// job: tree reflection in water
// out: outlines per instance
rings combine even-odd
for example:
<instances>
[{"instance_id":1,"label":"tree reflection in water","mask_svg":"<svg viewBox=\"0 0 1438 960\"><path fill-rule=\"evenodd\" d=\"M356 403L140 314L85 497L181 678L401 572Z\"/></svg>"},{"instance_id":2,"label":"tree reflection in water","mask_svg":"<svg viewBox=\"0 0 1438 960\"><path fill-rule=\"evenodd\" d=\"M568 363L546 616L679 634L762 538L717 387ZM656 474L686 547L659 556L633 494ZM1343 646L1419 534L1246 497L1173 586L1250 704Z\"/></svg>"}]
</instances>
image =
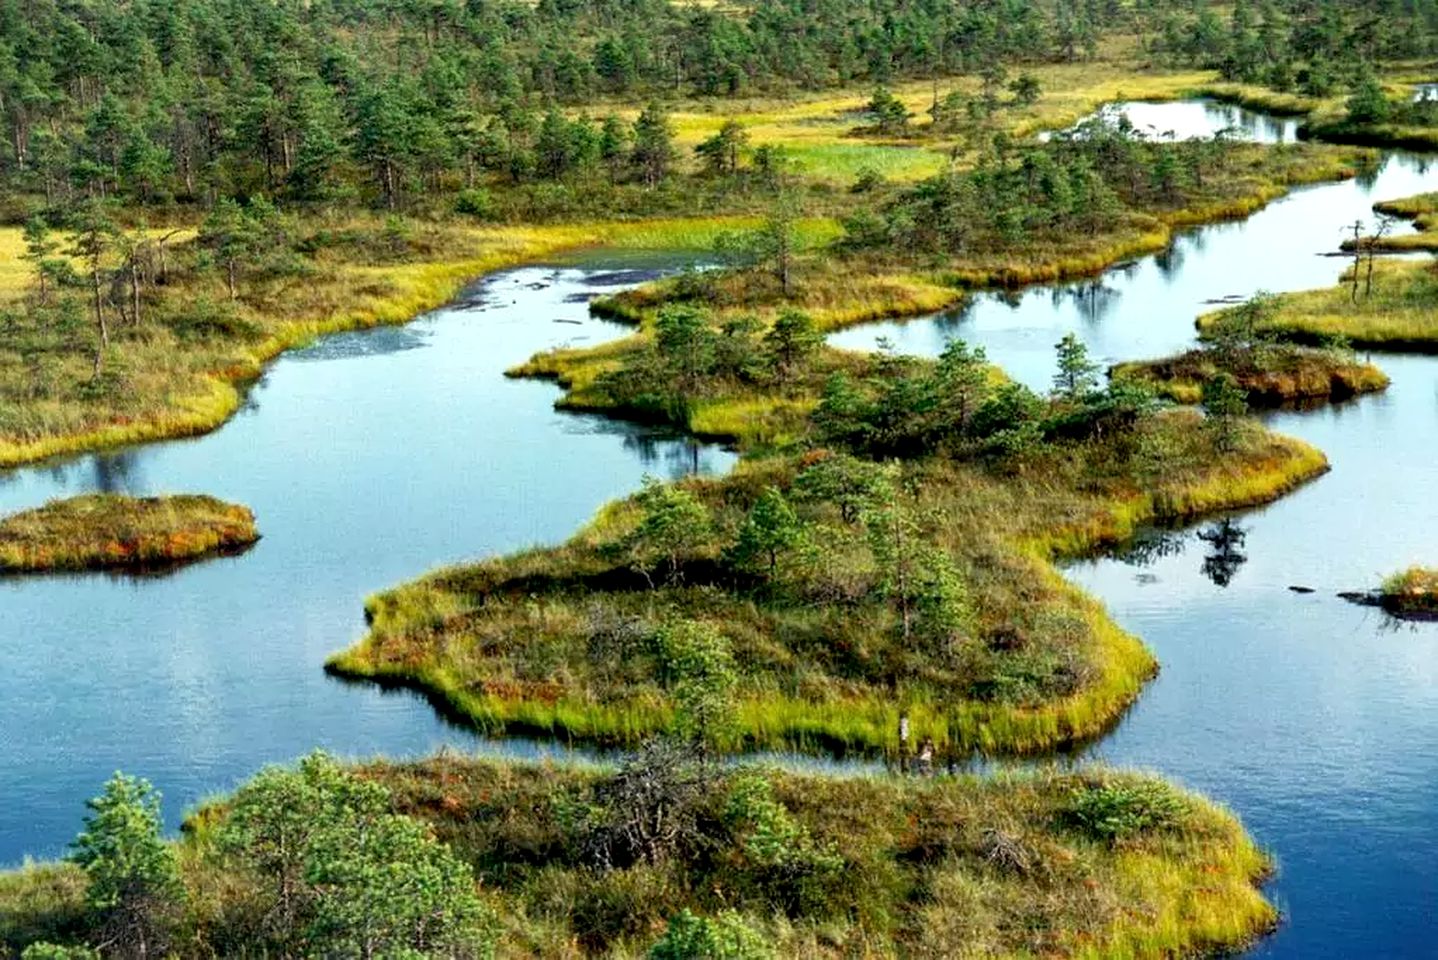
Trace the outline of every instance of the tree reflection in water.
<instances>
[{"instance_id":1,"label":"tree reflection in water","mask_svg":"<svg viewBox=\"0 0 1438 960\"><path fill-rule=\"evenodd\" d=\"M1210 547L1202 562L1201 572L1218 587L1227 587L1248 558L1241 550L1246 540L1247 530L1232 518L1225 518L1198 531L1197 536Z\"/></svg>"}]
</instances>

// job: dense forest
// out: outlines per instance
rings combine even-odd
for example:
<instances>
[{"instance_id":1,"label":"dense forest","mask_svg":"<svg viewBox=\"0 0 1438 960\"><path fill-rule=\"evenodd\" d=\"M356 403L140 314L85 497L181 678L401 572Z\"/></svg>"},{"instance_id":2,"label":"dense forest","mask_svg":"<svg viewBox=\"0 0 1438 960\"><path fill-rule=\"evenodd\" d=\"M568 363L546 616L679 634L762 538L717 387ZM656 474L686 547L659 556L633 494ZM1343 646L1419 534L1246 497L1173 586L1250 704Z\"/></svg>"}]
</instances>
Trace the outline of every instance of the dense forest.
<instances>
[{"instance_id":1,"label":"dense forest","mask_svg":"<svg viewBox=\"0 0 1438 960\"><path fill-rule=\"evenodd\" d=\"M0 166L7 191L40 195L53 204L78 194L112 196L143 205L173 201L211 203L223 196L307 200L342 198L358 189L365 201L396 205L406 194L475 185L477 178L561 180L585 172L655 181L668 158L651 124L575 119L573 107L633 107L653 98L769 94L1002 70L1002 65L1074 61L1093 56L1104 36L1136 34L1157 61L1217 67L1229 78L1326 93L1351 81L1368 63L1430 53L1438 3L1239 3L1226 18L1208 6L1160 0L1133 5L1101 0L981 0L975 3L783 0L730 10L652 0L409 2L252 3L239 0L122 3L9 0L0 8L0 104L6 132Z\"/></svg>"}]
</instances>

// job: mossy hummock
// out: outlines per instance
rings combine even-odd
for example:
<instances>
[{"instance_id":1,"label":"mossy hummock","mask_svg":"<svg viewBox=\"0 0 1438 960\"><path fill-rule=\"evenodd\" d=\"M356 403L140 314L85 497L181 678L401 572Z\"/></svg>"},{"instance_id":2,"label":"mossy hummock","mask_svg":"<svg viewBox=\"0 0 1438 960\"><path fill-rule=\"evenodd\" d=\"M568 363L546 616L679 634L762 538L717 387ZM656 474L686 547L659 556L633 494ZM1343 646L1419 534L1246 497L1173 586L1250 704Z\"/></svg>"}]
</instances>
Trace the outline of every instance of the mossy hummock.
<instances>
[{"instance_id":1,"label":"mossy hummock","mask_svg":"<svg viewBox=\"0 0 1438 960\"><path fill-rule=\"evenodd\" d=\"M92 494L51 502L42 507L0 519L0 572L30 572L99 569L144 569L167 566L245 547L260 538L250 509L199 494L140 498L109 494Z\"/></svg>"}]
</instances>

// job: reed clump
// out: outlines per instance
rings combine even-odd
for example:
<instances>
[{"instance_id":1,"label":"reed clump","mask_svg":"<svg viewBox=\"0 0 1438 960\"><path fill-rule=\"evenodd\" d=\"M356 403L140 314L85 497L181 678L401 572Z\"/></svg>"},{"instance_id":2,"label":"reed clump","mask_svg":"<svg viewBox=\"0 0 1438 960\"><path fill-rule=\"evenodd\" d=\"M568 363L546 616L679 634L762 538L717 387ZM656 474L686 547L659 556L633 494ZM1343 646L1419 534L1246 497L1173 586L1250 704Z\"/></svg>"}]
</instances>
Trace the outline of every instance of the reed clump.
<instances>
[{"instance_id":1,"label":"reed clump","mask_svg":"<svg viewBox=\"0 0 1438 960\"><path fill-rule=\"evenodd\" d=\"M162 567L221 552L240 549L255 542L259 536L252 512L244 507L199 494L141 498L110 494L91 494L60 500L0 519L0 572L36 572L40 571Z\"/></svg>"}]
</instances>

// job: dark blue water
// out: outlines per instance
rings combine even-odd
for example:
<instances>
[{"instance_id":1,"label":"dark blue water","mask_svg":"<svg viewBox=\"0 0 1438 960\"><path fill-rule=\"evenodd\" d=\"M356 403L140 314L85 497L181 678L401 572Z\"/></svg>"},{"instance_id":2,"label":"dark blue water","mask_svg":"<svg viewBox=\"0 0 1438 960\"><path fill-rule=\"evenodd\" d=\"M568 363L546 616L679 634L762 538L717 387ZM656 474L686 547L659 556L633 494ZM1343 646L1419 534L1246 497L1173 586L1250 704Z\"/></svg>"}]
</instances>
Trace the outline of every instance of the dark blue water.
<instances>
[{"instance_id":1,"label":"dark blue water","mask_svg":"<svg viewBox=\"0 0 1438 960\"><path fill-rule=\"evenodd\" d=\"M548 346L613 339L625 330L588 317L587 297L637 275L529 268L499 275L478 286L479 305L436 311L404 328L333 336L277 362L252 392L244 411L222 429L201 439L152 445L0 474L0 514L86 491L205 492L250 505L264 538L243 557L210 561L163 578L136 580L99 575L0 579L0 865L59 853L78 828L83 803L117 767L149 778L164 791L172 824L184 805L230 787L266 762L292 759L320 745L346 755L423 754L443 744L483 747L470 733L447 726L419 697L328 679L320 669L326 657L361 636L363 598L445 563L565 539L606 501L637 488L643 475L727 469L734 458L727 452L604 420L554 412L555 386L502 378L503 369ZM521 740L486 746L521 753L542 749Z\"/></svg>"},{"instance_id":2,"label":"dark blue water","mask_svg":"<svg viewBox=\"0 0 1438 960\"><path fill-rule=\"evenodd\" d=\"M1387 393L1335 408L1273 416L1272 425L1326 451L1333 472L1266 509L1238 515L1227 531L1212 522L1182 535L1175 552L1143 566L1107 560L1073 567L1070 576L1102 599L1117 620L1155 650L1163 670L1118 729L1092 752L1107 761L1159 770L1229 805L1279 861L1279 875L1269 892L1287 916L1285 926L1258 951L1272 957L1438 957L1438 663L1438 624L1400 624L1334 596L1338 590L1367 589L1399 567L1438 560L1438 360L1378 356L1394 383ZM1314 588L1312 595L1291 592L1290 585Z\"/></svg>"}]
</instances>

